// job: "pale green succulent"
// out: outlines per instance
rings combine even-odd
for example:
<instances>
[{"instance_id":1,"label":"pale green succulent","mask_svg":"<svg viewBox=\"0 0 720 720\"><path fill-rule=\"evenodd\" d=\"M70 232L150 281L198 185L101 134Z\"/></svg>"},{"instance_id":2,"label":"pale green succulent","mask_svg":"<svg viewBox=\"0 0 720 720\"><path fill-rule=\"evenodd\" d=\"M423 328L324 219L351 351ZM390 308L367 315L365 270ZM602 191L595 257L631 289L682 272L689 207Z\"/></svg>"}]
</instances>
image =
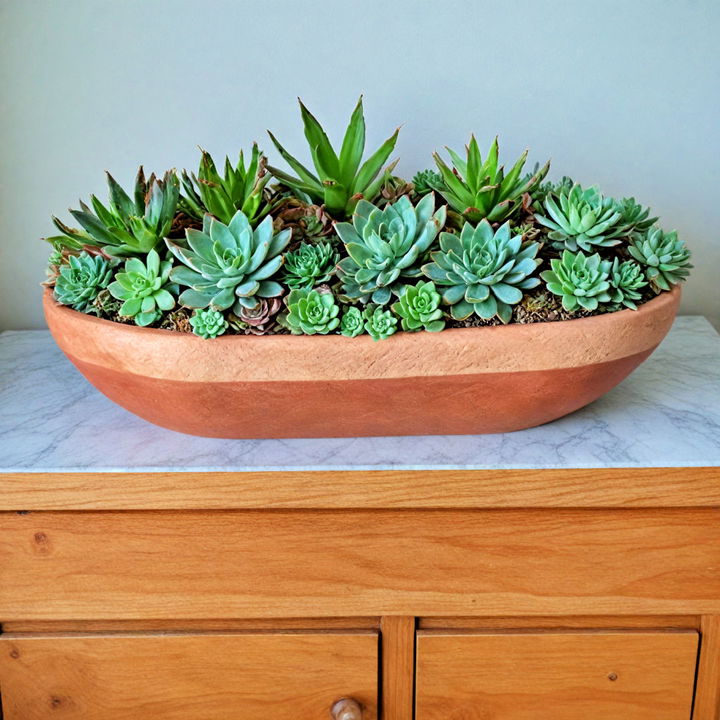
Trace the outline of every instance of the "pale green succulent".
<instances>
[{"instance_id":1,"label":"pale green succulent","mask_svg":"<svg viewBox=\"0 0 720 720\"><path fill-rule=\"evenodd\" d=\"M211 339L223 334L229 325L223 314L219 311L207 308L209 309L200 309L195 311L189 321L194 334L205 339Z\"/></svg>"},{"instance_id":2,"label":"pale green succulent","mask_svg":"<svg viewBox=\"0 0 720 720\"><path fill-rule=\"evenodd\" d=\"M523 243L522 236L512 233L509 223L504 223L495 233L486 219L475 227L469 223L464 224L460 235L443 232L440 237L440 250L430 254L432 262L422 267L423 272L440 287L444 302L451 306L451 315L457 320L465 319L474 313L485 320L497 315L503 323L508 323L512 316L512 307L522 299L523 291L537 286L540 280L532 276L540 261L535 258L540 246L534 242Z\"/></svg>"},{"instance_id":3,"label":"pale green succulent","mask_svg":"<svg viewBox=\"0 0 720 720\"><path fill-rule=\"evenodd\" d=\"M435 211L435 197L431 194L422 198L414 207L406 196L382 209L364 201L359 201L352 223L336 223L336 231L345 245L348 256L338 263L337 271L345 296L350 299L383 306L390 301L393 293L397 295L404 279L418 277L421 273L419 265L445 222L446 216L445 205Z\"/></svg>"},{"instance_id":4,"label":"pale green succulent","mask_svg":"<svg viewBox=\"0 0 720 720\"><path fill-rule=\"evenodd\" d=\"M370 303L363 312L364 326L367 333L376 341L388 338L396 332L398 319L390 310L386 310L379 306Z\"/></svg>"},{"instance_id":5,"label":"pale green succulent","mask_svg":"<svg viewBox=\"0 0 720 720\"><path fill-rule=\"evenodd\" d=\"M588 256L579 251L575 253L565 250L560 258L551 259L551 269L540 273L550 292L561 297L563 306L569 313L581 309L595 311L600 303L611 302L610 283L609 275L611 270L611 262L602 259L598 253Z\"/></svg>"},{"instance_id":6,"label":"pale green succulent","mask_svg":"<svg viewBox=\"0 0 720 720\"><path fill-rule=\"evenodd\" d=\"M308 243L302 242L297 249L287 253L285 259L283 281L291 288L311 287L328 282L334 273L335 267L340 258L339 254L330 243Z\"/></svg>"},{"instance_id":7,"label":"pale green succulent","mask_svg":"<svg viewBox=\"0 0 720 720\"><path fill-rule=\"evenodd\" d=\"M656 217L649 217L650 209L637 203L634 197L629 197L616 202L618 210L621 214L619 224L624 233L628 235L633 232L643 232L648 230L659 219Z\"/></svg>"},{"instance_id":8,"label":"pale green succulent","mask_svg":"<svg viewBox=\"0 0 720 720\"><path fill-rule=\"evenodd\" d=\"M216 310L225 310L232 307L235 314L240 314L241 307L254 308L260 299L282 295L282 285L271 279L283 265L282 252L289 242L291 233L289 229L274 234L270 215L254 230L243 211L238 211L227 225L208 215L204 217L202 231L187 229L185 243L166 240L167 246L182 265L174 268L171 275L172 281L188 287L180 296L180 303L187 307L200 309L209 307Z\"/></svg>"},{"instance_id":9,"label":"pale green succulent","mask_svg":"<svg viewBox=\"0 0 720 720\"><path fill-rule=\"evenodd\" d=\"M397 302L392 305L393 312L401 318L402 329L406 331L416 331L422 329L432 332L441 331L445 325L443 317L443 312L440 307L441 297L432 281L421 281L413 286L409 285L404 287Z\"/></svg>"},{"instance_id":10,"label":"pale green succulent","mask_svg":"<svg viewBox=\"0 0 720 720\"><path fill-rule=\"evenodd\" d=\"M319 291L307 288L292 290L286 300L288 314L282 318L293 334L327 334L337 328L341 322L338 318L339 308L331 292Z\"/></svg>"},{"instance_id":11,"label":"pale green succulent","mask_svg":"<svg viewBox=\"0 0 720 720\"><path fill-rule=\"evenodd\" d=\"M356 337L364 332L364 321L362 313L357 307L346 307L341 319L340 328L341 334L350 337Z\"/></svg>"},{"instance_id":12,"label":"pale green succulent","mask_svg":"<svg viewBox=\"0 0 720 720\"><path fill-rule=\"evenodd\" d=\"M171 310L175 305L175 299L170 291L169 278L172 265L171 261L162 261L154 249L148 253L146 263L138 258L130 258L125 262L124 271L116 274L115 279L107 288L114 298L124 301L119 311L120 315L134 318L136 325L147 326L159 319L163 311Z\"/></svg>"},{"instance_id":13,"label":"pale green succulent","mask_svg":"<svg viewBox=\"0 0 720 720\"><path fill-rule=\"evenodd\" d=\"M658 228L652 228L642 235L634 236L628 249L633 258L643 265L648 279L661 290L670 290L672 286L684 281L689 274L689 270L693 267L690 263L690 253L684 242L678 239L676 231L666 233Z\"/></svg>"},{"instance_id":14,"label":"pale green succulent","mask_svg":"<svg viewBox=\"0 0 720 720\"><path fill-rule=\"evenodd\" d=\"M94 256L82 251L79 255L70 255L66 264L62 262L62 258L56 258L58 262L59 272L55 281L54 295L56 300L61 304L69 306L78 311L87 312L101 290L107 287L112 277L112 266L104 257Z\"/></svg>"},{"instance_id":15,"label":"pale green succulent","mask_svg":"<svg viewBox=\"0 0 720 720\"><path fill-rule=\"evenodd\" d=\"M638 309L635 301L641 299L642 293L638 291L648 284L641 266L633 260L627 260L622 262L616 257L613 262L609 275L610 287L609 293L611 302L620 305L633 309Z\"/></svg>"}]
</instances>

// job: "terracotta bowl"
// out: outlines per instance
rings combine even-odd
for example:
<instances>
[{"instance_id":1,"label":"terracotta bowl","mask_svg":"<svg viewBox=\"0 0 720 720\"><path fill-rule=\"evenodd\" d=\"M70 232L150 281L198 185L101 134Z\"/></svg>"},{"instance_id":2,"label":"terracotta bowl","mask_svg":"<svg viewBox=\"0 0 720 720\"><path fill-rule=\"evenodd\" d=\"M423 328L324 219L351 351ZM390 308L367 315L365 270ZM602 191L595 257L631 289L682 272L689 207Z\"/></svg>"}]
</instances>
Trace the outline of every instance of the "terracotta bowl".
<instances>
[{"instance_id":1,"label":"terracotta bowl","mask_svg":"<svg viewBox=\"0 0 720 720\"><path fill-rule=\"evenodd\" d=\"M439 333L400 333L377 343L368 336L228 336L206 341L193 335L113 323L56 304L49 289L44 296L45 317L57 344L87 379L111 400L152 423L188 434L226 438L271 438L500 433L541 425L583 407L616 386L653 352L670 328L681 298L678 287L633 311L629 310L570 321L446 330Z\"/></svg>"}]
</instances>

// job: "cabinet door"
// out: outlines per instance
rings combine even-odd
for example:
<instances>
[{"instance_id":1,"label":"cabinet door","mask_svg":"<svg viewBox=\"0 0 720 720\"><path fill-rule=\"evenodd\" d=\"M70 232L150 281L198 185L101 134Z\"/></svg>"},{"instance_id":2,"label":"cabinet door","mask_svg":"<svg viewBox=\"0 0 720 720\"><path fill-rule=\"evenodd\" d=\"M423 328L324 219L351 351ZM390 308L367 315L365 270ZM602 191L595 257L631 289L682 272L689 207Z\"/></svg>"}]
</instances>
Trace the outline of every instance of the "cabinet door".
<instances>
[{"instance_id":1,"label":"cabinet door","mask_svg":"<svg viewBox=\"0 0 720 720\"><path fill-rule=\"evenodd\" d=\"M0 641L0 682L5 720L44 720L52 718L87 720L270 720L330 720L332 707L339 698L354 698L363 709L362 720L375 720L377 711L378 639L376 632L329 633L266 634L242 633L181 635L63 636L46 637L6 636Z\"/></svg>"},{"instance_id":2,"label":"cabinet door","mask_svg":"<svg viewBox=\"0 0 720 720\"><path fill-rule=\"evenodd\" d=\"M686 720L690 719L699 636L694 632L592 632L497 634L426 631L417 634L417 677L416 720L657 720Z\"/></svg>"}]
</instances>

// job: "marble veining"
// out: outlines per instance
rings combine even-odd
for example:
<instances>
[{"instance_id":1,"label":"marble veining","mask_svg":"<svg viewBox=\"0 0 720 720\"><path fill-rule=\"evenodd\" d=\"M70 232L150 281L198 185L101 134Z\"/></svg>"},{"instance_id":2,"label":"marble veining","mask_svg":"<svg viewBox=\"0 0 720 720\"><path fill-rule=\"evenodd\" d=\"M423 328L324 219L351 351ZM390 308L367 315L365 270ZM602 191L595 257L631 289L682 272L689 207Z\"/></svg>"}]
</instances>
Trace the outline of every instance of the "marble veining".
<instances>
[{"instance_id":1,"label":"marble veining","mask_svg":"<svg viewBox=\"0 0 720 720\"><path fill-rule=\"evenodd\" d=\"M271 440L219 440L187 436L153 426L113 404L87 383L58 349L47 331L6 332L0 335L0 472L141 471L205 471L383 469L453 469L651 467L720 466L720 337L703 317L680 317L659 349L621 385L588 407L545 426L503 435Z\"/></svg>"}]
</instances>

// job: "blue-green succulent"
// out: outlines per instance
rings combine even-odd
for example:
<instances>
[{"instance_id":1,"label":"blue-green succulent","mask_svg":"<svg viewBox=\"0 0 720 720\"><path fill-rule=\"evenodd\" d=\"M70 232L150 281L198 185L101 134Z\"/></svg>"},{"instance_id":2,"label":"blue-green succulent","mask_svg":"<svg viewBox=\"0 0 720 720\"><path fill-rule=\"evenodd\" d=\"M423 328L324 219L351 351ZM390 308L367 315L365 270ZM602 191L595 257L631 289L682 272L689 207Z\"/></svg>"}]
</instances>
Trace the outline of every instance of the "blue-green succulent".
<instances>
[{"instance_id":1,"label":"blue-green succulent","mask_svg":"<svg viewBox=\"0 0 720 720\"><path fill-rule=\"evenodd\" d=\"M364 326L367 333L376 341L385 339L394 334L397 330L398 319L392 312L374 304L369 304L363 312Z\"/></svg>"},{"instance_id":2,"label":"blue-green succulent","mask_svg":"<svg viewBox=\"0 0 720 720\"><path fill-rule=\"evenodd\" d=\"M208 308L206 309L200 309L195 311L189 321L194 334L206 339L214 338L224 333L229 325L223 314L219 311Z\"/></svg>"},{"instance_id":3,"label":"blue-green succulent","mask_svg":"<svg viewBox=\"0 0 720 720\"><path fill-rule=\"evenodd\" d=\"M364 321L362 313L357 307L351 306L346 308L342 316L340 326L340 333L348 337L356 337L364 332Z\"/></svg>"},{"instance_id":4,"label":"blue-green succulent","mask_svg":"<svg viewBox=\"0 0 720 720\"><path fill-rule=\"evenodd\" d=\"M288 312L284 317L285 324L295 334L328 334L339 326L339 308L332 293L328 291L322 291L306 288L292 290L286 300Z\"/></svg>"},{"instance_id":5,"label":"blue-green succulent","mask_svg":"<svg viewBox=\"0 0 720 720\"><path fill-rule=\"evenodd\" d=\"M441 296L437 291L432 281L421 281L414 285L408 285L404 287L397 302L392 305L392 310L401 320L402 329L406 331L416 331L422 329L433 332L441 331L445 325L442 308L440 308Z\"/></svg>"},{"instance_id":6,"label":"blue-green succulent","mask_svg":"<svg viewBox=\"0 0 720 720\"><path fill-rule=\"evenodd\" d=\"M112 267L108 260L100 256L83 252L78 255L70 255L66 263L59 258L59 270L55 283L54 294L57 301L61 304L69 306L76 310L87 313L99 292L108 286L112 277Z\"/></svg>"},{"instance_id":7,"label":"blue-green succulent","mask_svg":"<svg viewBox=\"0 0 720 720\"><path fill-rule=\"evenodd\" d=\"M647 286L648 282L641 266L633 260L627 260L622 262L616 257L613 261L609 274L610 290L610 301L619 306L623 306L633 309L637 309L636 301L642 298L641 289Z\"/></svg>"},{"instance_id":8,"label":"blue-green succulent","mask_svg":"<svg viewBox=\"0 0 720 720\"><path fill-rule=\"evenodd\" d=\"M551 269L540 273L550 292L561 297L563 306L567 311L572 312L582 309L593 311L597 309L599 304L611 301L609 274L611 270L611 261L603 260L598 253L588 256L580 251L575 253L565 250L560 258L551 259Z\"/></svg>"},{"instance_id":9,"label":"blue-green succulent","mask_svg":"<svg viewBox=\"0 0 720 720\"><path fill-rule=\"evenodd\" d=\"M658 228L651 228L645 234L634 237L628 249L633 258L643 265L648 278L658 289L667 290L686 279L692 266L690 262L690 253L684 242L678 239L676 231L666 233Z\"/></svg>"}]
</instances>

